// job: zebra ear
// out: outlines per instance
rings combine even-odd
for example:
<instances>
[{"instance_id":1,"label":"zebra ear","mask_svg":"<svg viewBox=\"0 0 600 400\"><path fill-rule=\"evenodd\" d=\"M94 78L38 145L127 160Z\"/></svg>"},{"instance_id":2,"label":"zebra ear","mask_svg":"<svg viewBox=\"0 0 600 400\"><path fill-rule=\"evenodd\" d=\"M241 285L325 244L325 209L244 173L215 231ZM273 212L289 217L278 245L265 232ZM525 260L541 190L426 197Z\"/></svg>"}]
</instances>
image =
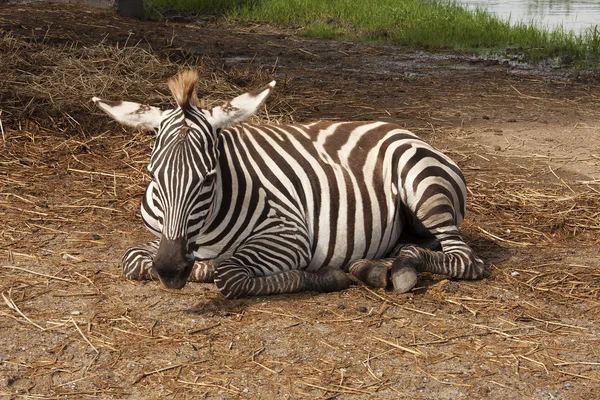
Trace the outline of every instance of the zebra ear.
<instances>
[{"instance_id":1,"label":"zebra ear","mask_svg":"<svg viewBox=\"0 0 600 400\"><path fill-rule=\"evenodd\" d=\"M125 125L150 130L158 128L164 112L158 108L138 103L123 101L115 101L103 100L96 97L91 98L97 106L117 121Z\"/></svg>"},{"instance_id":2,"label":"zebra ear","mask_svg":"<svg viewBox=\"0 0 600 400\"><path fill-rule=\"evenodd\" d=\"M215 129L220 128L226 128L246 120L256 113L259 108L264 102L276 84L274 80L267 85L259 89L239 96L221 106L217 106L210 111L211 116L210 123Z\"/></svg>"}]
</instances>

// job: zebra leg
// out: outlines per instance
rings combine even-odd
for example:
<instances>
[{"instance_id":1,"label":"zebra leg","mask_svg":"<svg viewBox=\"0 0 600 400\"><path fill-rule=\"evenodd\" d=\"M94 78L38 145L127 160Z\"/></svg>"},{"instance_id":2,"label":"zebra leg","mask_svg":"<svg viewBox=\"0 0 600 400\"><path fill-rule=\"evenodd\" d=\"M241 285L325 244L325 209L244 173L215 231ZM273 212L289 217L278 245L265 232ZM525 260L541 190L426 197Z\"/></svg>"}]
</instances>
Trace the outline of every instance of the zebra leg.
<instances>
[{"instance_id":1,"label":"zebra leg","mask_svg":"<svg viewBox=\"0 0 600 400\"><path fill-rule=\"evenodd\" d=\"M379 260L360 259L353 262L345 269L366 285L379 288L394 289L402 293L410 291L417 284L417 271L413 268L403 268L402 271L397 270L393 277L391 275L391 269L395 258L377 259ZM437 238L424 229L420 232L402 233L397 246L391 254L399 254L401 249L408 245L416 245L431 250L441 250L440 244Z\"/></svg>"},{"instance_id":2,"label":"zebra leg","mask_svg":"<svg viewBox=\"0 0 600 400\"><path fill-rule=\"evenodd\" d=\"M123 256L120 266L123 270L124 275L129 279L134 280L158 280L158 276L152 267L152 262L157 253L160 241L158 238L153 241L134 246L128 249ZM193 268L188 281L195 282L214 282L214 264L209 261L196 261Z\"/></svg>"},{"instance_id":3,"label":"zebra leg","mask_svg":"<svg viewBox=\"0 0 600 400\"><path fill-rule=\"evenodd\" d=\"M409 266L401 268L397 268L393 274L391 274L393 264L395 260L393 257L386 259L374 260L360 259L350 264L347 270L362 282L369 286L388 289L393 287L395 291L402 293L408 292L416 285L418 277L415 269Z\"/></svg>"},{"instance_id":4,"label":"zebra leg","mask_svg":"<svg viewBox=\"0 0 600 400\"><path fill-rule=\"evenodd\" d=\"M226 298L231 299L249 296L254 296L284 293L291 293L304 291L329 292L342 290L350 287L351 281L344 271L334 268L324 268L315 272L300 270L289 270L266 276L255 276L249 268L229 263L225 263L216 267L215 278L215 283L218 289Z\"/></svg>"},{"instance_id":5,"label":"zebra leg","mask_svg":"<svg viewBox=\"0 0 600 400\"><path fill-rule=\"evenodd\" d=\"M447 275L454 278L463 279L482 279L486 273L483 261L474 255L473 250L462 240L457 229L453 232L447 232L437 235L443 251L434 251L412 245L405 246L400 250L400 254L393 262L391 273L391 277L394 289L401 292L403 289L402 285L407 276L412 274L412 270L416 271Z\"/></svg>"},{"instance_id":6,"label":"zebra leg","mask_svg":"<svg viewBox=\"0 0 600 400\"><path fill-rule=\"evenodd\" d=\"M157 252L160 240L159 238L152 241L134 246L128 249L123 256L120 266L123 270L124 275L129 279L134 280L158 280L158 277L152 267L152 261Z\"/></svg>"},{"instance_id":7,"label":"zebra leg","mask_svg":"<svg viewBox=\"0 0 600 400\"><path fill-rule=\"evenodd\" d=\"M216 266L215 277L215 283L219 291L227 298L231 299L249 296L265 295L306 291L327 292L342 290L349 287L352 282L345 272L336 268L322 268L314 272L303 270L309 263L311 258L310 241L306 226L300 219L290 222L287 216L280 219L274 217L269 225L248 240L226 261Z\"/></svg>"},{"instance_id":8,"label":"zebra leg","mask_svg":"<svg viewBox=\"0 0 600 400\"><path fill-rule=\"evenodd\" d=\"M407 263L397 263L395 270L392 267L396 258L388 258L376 260L362 259L353 262L347 267L347 271L352 274L359 280L369 286L380 288L393 289L398 292L405 293L411 290L416 285L418 278L417 270L414 265ZM439 240L433 235L427 231L424 227L420 226L420 232L405 233L403 232L394 251L390 253L400 255L402 249L409 246L416 247L434 252L442 250Z\"/></svg>"}]
</instances>

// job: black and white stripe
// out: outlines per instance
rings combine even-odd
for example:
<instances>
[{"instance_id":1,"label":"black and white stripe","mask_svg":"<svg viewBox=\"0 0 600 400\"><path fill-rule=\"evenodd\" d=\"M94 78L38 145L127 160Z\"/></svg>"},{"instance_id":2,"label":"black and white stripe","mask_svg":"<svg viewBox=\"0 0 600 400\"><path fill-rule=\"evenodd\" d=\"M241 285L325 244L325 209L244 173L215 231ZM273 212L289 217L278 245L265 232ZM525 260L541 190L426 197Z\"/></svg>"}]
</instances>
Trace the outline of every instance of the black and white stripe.
<instances>
[{"instance_id":1,"label":"black and white stripe","mask_svg":"<svg viewBox=\"0 0 600 400\"><path fill-rule=\"evenodd\" d=\"M149 168L155 180L148 187L142 206L144 221L156 233L170 239L185 236L196 260L211 260L216 266L216 283L223 294L230 297L307 289L311 286L302 283L303 274L290 275L293 284L285 288L285 279L257 279L290 271L316 271L332 268L348 270L354 261L362 259L373 260L388 258L416 260L416 270L446 274L458 278L481 278L483 264L463 241L458 231L465 214L466 189L463 177L455 163L410 132L388 123L372 122L319 123L304 125L278 125L264 126L243 124L214 134L200 112L177 110L163 122ZM436 238L444 251L433 251L418 247L401 245L401 233L406 229L421 237ZM125 273L130 277L142 261L130 251L122 262Z\"/></svg>"},{"instance_id":2,"label":"black and white stripe","mask_svg":"<svg viewBox=\"0 0 600 400\"><path fill-rule=\"evenodd\" d=\"M193 88L175 82L172 89L180 107L166 112L151 108L151 118L160 120L156 142L148 168L153 178L143 197L142 214L145 224L159 237L155 241L130 248L123 257L122 268L130 279L159 279L168 287L181 288L187 280L213 281L227 298L307 290L324 291L338 290L349 286L348 271L369 285L394 288L402 292L411 289L416 281L416 271L426 271L468 279L482 278L484 264L458 234L466 209L466 187L462 173L454 162L412 133L396 125L382 122L321 122L309 124L281 125L238 124L224 129L211 125L216 115L241 114L238 108L252 102L254 97L262 96L256 107L260 105L274 84L237 98L223 107L209 111L200 109L187 100ZM124 102L112 109L95 99L109 114L124 122L129 114L151 126L140 114L142 107L135 111L134 103Z\"/></svg>"}]
</instances>

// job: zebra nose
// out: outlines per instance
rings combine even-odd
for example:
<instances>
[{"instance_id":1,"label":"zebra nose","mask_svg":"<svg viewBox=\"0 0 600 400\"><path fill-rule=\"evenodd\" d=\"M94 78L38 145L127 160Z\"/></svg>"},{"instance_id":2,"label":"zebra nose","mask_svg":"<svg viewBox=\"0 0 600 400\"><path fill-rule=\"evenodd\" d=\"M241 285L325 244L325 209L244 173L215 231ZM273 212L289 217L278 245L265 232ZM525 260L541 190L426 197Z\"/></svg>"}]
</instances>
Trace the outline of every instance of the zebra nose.
<instances>
[{"instance_id":1,"label":"zebra nose","mask_svg":"<svg viewBox=\"0 0 600 400\"><path fill-rule=\"evenodd\" d=\"M153 268L163 285L168 288L175 289L180 289L184 287L193 267L194 261L187 257L187 238L180 238L172 240L168 239L162 236L157 253L153 261Z\"/></svg>"}]
</instances>

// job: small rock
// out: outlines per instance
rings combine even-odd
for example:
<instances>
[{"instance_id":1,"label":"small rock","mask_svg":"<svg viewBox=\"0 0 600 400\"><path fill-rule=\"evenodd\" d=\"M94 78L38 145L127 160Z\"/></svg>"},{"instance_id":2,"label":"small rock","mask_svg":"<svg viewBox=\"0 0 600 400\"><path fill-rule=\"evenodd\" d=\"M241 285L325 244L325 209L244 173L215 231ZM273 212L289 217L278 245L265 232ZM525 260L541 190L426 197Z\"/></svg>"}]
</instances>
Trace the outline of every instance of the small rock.
<instances>
[{"instance_id":1,"label":"small rock","mask_svg":"<svg viewBox=\"0 0 600 400\"><path fill-rule=\"evenodd\" d=\"M483 119L488 120L491 118L487 115L485 113L482 117Z\"/></svg>"},{"instance_id":2,"label":"small rock","mask_svg":"<svg viewBox=\"0 0 600 400\"><path fill-rule=\"evenodd\" d=\"M511 271L511 276L516 277L520 275L521 274L517 271L513 271L512 273Z\"/></svg>"},{"instance_id":3,"label":"small rock","mask_svg":"<svg viewBox=\"0 0 600 400\"><path fill-rule=\"evenodd\" d=\"M81 315L81 311L73 311L72 310L71 315Z\"/></svg>"}]
</instances>

